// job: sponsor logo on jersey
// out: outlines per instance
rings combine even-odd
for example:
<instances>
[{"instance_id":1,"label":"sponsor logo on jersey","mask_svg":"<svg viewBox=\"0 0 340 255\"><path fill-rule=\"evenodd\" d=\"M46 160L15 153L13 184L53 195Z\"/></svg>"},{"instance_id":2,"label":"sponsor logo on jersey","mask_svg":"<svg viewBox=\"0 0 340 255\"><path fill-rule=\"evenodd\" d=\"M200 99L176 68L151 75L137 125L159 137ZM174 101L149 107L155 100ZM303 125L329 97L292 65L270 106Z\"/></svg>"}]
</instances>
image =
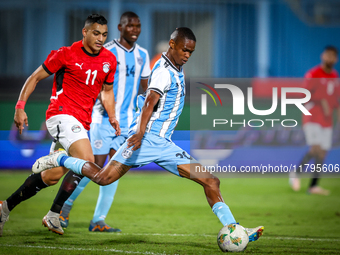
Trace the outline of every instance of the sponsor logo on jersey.
<instances>
[{"instance_id":1,"label":"sponsor logo on jersey","mask_svg":"<svg viewBox=\"0 0 340 255\"><path fill-rule=\"evenodd\" d=\"M73 131L71 132L77 133L81 131L81 127L78 125L74 125L75 126L72 126L71 130Z\"/></svg>"},{"instance_id":2,"label":"sponsor logo on jersey","mask_svg":"<svg viewBox=\"0 0 340 255\"><path fill-rule=\"evenodd\" d=\"M106 62L104 62L103 65L103 71L106 73L108 73L110 69L110 63Z\"/></svg>"},{"instance_id":3,"label":"sponsor logo on jersey","mask_svg":"<svg viewBox=\"0 0 340 255\"><path fill-rule=\"evenodd\" d=\"M103 144L102 140L95 140L94 142L94 146L96 149L100 149L101 148Z\"/></svg>"},{"instance_id":4,"label":"sponsor logo on jersey","mask_svg":"<svg viewBox=\"0 0 340 255\"><path fill-rule=\"evenodd\" d=\"M131 149L127 148L125 148L122 153L121 155L125 158L127 159L131 157L133 152Z\"/></svg>"},{"instance_id":5,"label":"sponsor logo on jersey","mask_svg":"<svg viewBox=\"0 0 340 255\"><path fill-rule=\"evenodd\" d=\"M81 71L82 69L83 62L81 65L77 63L75 63L75 65L80 67Z\"/></svg>"},{"instance_id":6,"label":"sponsor logo on jersey","mask_svg":"<svg viewBox=\"0 0 340 255\"><path fill-rule=\"evenodd\" d=\"M137 59L137 63L140 65L144 64L143 63L143 58L139 57Z\"/></svg>"}]
</instances>

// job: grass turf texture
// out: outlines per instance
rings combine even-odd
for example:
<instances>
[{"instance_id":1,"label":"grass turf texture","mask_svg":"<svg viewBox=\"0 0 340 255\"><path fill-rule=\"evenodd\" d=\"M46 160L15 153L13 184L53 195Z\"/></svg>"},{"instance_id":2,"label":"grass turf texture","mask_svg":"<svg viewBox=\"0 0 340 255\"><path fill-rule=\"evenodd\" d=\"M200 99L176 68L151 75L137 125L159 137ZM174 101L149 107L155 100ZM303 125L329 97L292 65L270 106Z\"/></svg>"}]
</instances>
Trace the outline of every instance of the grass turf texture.
<instances>
[{"instance_id":1,"label":"grass turf texture","mask_svg":"<svg viewBox=\"0 0 340 255\"><path fill-rule=\"evenodd\" d=\"M41 225L42 218L48 211L60 185L53 186L43 190L33 198L22 203L11 212L9 221L5 224L3 235L0 239L0 254L146 254L221 254L216 241L217 235L222 226L208 205L201 187L193 182L167 173L142 173L130 172L120 181L115 199L106 221L110 225L122 229L123 233L92 233L87 230L94 211L99 189L96 184L90 183L76 201L70 216L70 223L63 236L52 233ZM322 179L321 184L332 191L329 197L307 195L305 192L309 179L302 179L302 191L296 193L291 190L286 178L240 179L221 179L221 190L237 221L245 227L265 226L264 236L258 241L249 244L244 254L339 254L340 240L339 228L340 224L340 179ZM0 172L0 199L6 199L28 176L29 172Z\"/></svg>"}]
</instances>

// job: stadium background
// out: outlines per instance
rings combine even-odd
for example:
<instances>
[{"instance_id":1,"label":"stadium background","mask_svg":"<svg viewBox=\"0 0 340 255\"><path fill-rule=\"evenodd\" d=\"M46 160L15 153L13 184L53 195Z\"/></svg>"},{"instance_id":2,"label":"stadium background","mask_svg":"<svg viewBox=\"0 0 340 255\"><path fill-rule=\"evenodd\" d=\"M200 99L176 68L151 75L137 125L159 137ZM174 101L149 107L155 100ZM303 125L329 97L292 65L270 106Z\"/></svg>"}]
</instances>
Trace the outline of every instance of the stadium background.
<instances>
[{"instance_id":1,"label":"stadium background","mask_svg":"<svg viewBox=\"0 0 340 255\"><path fill-rule=\"evenodd\" d=\"M107 17L109 24L109 40L119 37L117 26L121 13L128 10L136 12L140 17L142 25L142 32L137 43L149 50L151 58L155 55L158 43L169 40L169 35L177 26L187 26L192 28L197 37L197 48L190 61L185 67L188 85L191 78L249 78L249 86L253 86L256 77L265 78L295 78L302 77L306 71L320 62L320 54L325 46L331 44L340 47L340 2L335 0L229 0L194 1L188 0L177 1L151 0L132 1L112 0L84 1L72 0L46 1L34 0L28 1L20 0L0 1L0 19L2 26L1 38L0 69L0 169L29 169L36 158L48 152L50 139L44 128L45 113L49 100L52 84L52 77L39 83L27 104L26 109L29 119L29 130L19 137L13 126L14 107L24 81L45 59L51 50L55 49L81 39L81 30L85 17L91 13L100 13ZM271 143L264 144L258 130L251 130L232 133L231 146L235 143L241 150L241 155L248 154L248 149L258 145L266 147L273 153L272 146L280 146L281 153L284 147L296 157L291 160L295 162L307 150L300 128L296 130L277 130ZM187 98L187 103L172 139L178 144L189 151L190 111L188 105L190 94ZM338 157L338 133L335 131L334 146L326 162L333 162ZM265 106L271 103L270 97L260 97L256 100ZM154 164L144 169L158 169ZM264 155L260 150L258 155Z\"/></svg>"}]
</instances>

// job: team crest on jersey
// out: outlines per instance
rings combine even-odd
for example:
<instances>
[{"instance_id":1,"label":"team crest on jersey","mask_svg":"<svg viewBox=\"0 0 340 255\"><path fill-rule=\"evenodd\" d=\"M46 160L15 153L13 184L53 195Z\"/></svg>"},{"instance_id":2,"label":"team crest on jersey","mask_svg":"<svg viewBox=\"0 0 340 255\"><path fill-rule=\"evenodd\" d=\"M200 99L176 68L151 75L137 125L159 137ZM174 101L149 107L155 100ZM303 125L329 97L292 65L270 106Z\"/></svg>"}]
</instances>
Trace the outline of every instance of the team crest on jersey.
<instances>
[{"instance_id":1,"label":"team crest on jersey","mask_svg":"<svg viewBox=\"0 0 340 255\"><path fill-rule=\"evenodd\" d=\"M100 149L101 148L103 144L102 140L95 140L94 142L94 146L96 149Z\"/></svg>"},{"instance_id":2,"label":"team crest on jersey","mask_svg":"<svg viewBox=\"0 0 340 255\"><path fill-rule=\"evenodd\" d=\"M137 59L137 63L140 65L144 64L143 63L143 58L139 57Z\"/></svg>"},{"instance_id":3,"label":"team crest on jersey","mask_svg":"<svg viewBox=\"0 0 340 255\"><path fill-rule=\"evenodd\" d=\"M125 148L122 153L121 155L126 159L130 158L131 157L133 152L132 151L131 149L127 148Z\"/></svg>"},{"instance_id":4,"label":"team crest on jersey","mask_svg":"<svg viewBox=\"0 0 340 255\"><path fill-rule=\"evenodd\" d=\"M108 73L110 69L110 63L106 62L104 62L103 65L103 71L106 73Z\"/></svg>"},{"instance_id":5,"label":"team crest on jersey","mask_svg":"<svg viewBox=\"0 0 340 255\"><path fill-rule=\"evenodd\" d=\"M71 132L78 133L81 131L81 127L78 125L73 125L75 126L72 126L71 130L73 131Z\"/></svg>"}]
</instances>

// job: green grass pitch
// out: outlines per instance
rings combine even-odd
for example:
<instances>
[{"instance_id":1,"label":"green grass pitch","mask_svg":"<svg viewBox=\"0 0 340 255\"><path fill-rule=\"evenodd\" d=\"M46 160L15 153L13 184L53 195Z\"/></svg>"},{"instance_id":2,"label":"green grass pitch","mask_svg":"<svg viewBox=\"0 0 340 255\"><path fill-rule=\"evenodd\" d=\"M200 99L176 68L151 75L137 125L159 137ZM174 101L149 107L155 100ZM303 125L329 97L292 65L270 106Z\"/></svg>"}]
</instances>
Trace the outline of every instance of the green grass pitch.
<instances>
[{"instance_id":1,"label":"green grass pitch","mask_svg":"<svg viewBox=\"0 0 340 255\"><path fill-rule=\"evenodd\" d=\"M0 239L0 254L146 254L152 255L165 254L221 254L216 240L218 232L222 226L207 204L202 187L191 181L180 178L165 172L141 173L131 171L120 180L115 199L106 221L109 225L121 228L122 234L108 233L92 233L87 230L94 211L99 189L96 184L90 183L76 201L70 216L70 223L63 236L52 233L41 225L41 220L49 209L60 185L53 186L43 190L33 198L22 203L11 212L9 221L5 224L3 235ZM302 191L295 193L289 188L287 178L260 178L254 179L234 178L220 180L222 195L240 224L247 227L265 226L264 235L257 241L249 244L244 254L340 254L340 178L322 179L321 184L332 192L329 197L307 195L305 192L309 179L302 179ZM28 176L29 172L2 172L0 174L0 199L6 199Z\"/></svg>"}]
</instances>

